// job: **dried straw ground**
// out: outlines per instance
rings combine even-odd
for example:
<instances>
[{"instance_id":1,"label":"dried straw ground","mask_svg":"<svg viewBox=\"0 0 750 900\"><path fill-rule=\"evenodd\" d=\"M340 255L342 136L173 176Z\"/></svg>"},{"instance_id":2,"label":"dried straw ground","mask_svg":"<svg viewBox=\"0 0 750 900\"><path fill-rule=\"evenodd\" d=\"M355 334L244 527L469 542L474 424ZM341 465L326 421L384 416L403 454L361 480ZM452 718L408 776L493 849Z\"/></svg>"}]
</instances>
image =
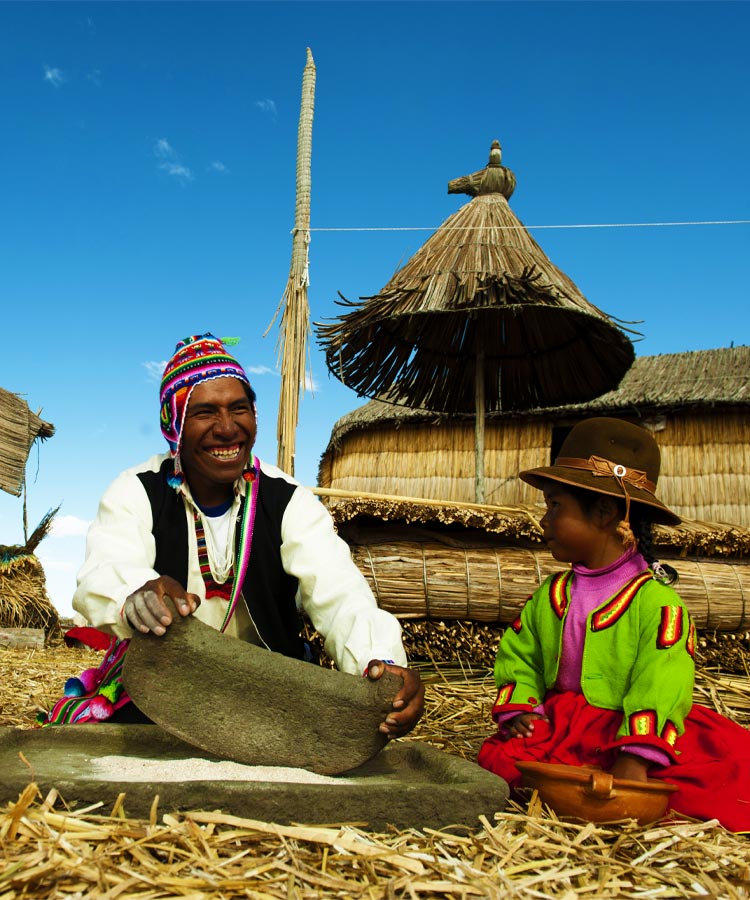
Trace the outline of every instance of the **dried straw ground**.
<instances>
[{"instance_id":1,"label":"dried straw ground","mask_svg":"<svg viewBox=\"0 0 750 900\"><path fill-rule=\"evenodd\" d=\"M605 826L561 822L531 794L524 806L510 805L503 813L480 820L475 826L372 833L354 823L322 827L307 823L284 826L200 810L177 814L161 808L156 796L148 819L133 819L127 816L127 795L108 808L70 809L56 791L43 798L31 782L23 795L0 812L0 899L33 898L202 897L301 900L309 898L342 898L426 900L430 898L628 898L750 898L750 837L729 834L715 822L674 821L643 828L628 822ZM422 670L427 684L427 712L413 738L427 741L471 760L487 732L493 683L487 670L475 671L442 665ZM0 650L0 726L32 727L36 709L45 708L58 696L66 677L99 659L90 651L57 647L42 651ZM750 724L750 655L741 647L731 674L715 669L716 657L698 676L695 698L746 725Z\"/></svg>"}]
</instances>

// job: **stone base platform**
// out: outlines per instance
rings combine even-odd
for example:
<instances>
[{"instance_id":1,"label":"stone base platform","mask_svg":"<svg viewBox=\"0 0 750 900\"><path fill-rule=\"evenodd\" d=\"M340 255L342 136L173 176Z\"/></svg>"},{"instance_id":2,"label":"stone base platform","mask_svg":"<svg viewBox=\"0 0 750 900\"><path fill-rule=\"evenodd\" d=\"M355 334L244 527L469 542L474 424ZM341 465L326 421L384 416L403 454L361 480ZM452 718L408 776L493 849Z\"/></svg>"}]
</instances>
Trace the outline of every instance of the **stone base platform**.
<instances>
[{"instance_id":1,"label":"stone base platform","mask_svg":"<svg viewBox=\"0 0 750 900\"><path fill-rule=\"evenodd\" d=\"M218 810L234 815L279 823L329 824L354 823L377 831L388 827L443 828L455 824L475 826L481 813L489 817L506 806L509 788L504 781L475 764L416 741L390 742L379 754L360 767L338 776L316 775L305 770L241 765L211 756L178 739L156 725L118 725L102 723L32 729L0 728L0 803L14 801L31 780L45 793L54 787L71 809L102 802L105 815L122 792L125 812L132 817L148 817L155 795L159 796L159 811Z\"/></svg>"}]
</instances>

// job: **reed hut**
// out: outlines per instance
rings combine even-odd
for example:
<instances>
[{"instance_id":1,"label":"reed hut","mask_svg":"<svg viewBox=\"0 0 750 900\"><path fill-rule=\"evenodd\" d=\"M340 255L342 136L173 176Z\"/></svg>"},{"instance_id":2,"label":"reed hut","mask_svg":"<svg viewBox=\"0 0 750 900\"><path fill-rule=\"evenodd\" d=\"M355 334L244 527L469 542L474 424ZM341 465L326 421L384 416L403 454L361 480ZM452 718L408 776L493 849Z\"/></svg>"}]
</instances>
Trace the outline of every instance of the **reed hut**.
<instances>
[{"instance_id":1,"label":"reed hut","mask_svg":"<svg viewBox=\"0 0 750 900\"><path fill-rule=\"evenodd\" d=\"M428 625L424 651L433 655L439 642L449 654L464 642L470 662L477 662L476 625L486 623L493 652L497 628L514 620L530 592L559 565L541 544L539 493L518 479L517 472L553 460L573 424L595 414L613 414L641 424L653 431L663 455L660 496L687 521L678 529L656 529L656 545L663 556L680 556L681 590L700 628L735 632L750 625L750 569L745 562L750 544L750 497L746 374L750 360L749 347L635 359L632 344L611 318L592 305L569 278L552 264L508 206L516 176L501 164L500 144L494 141L486 169L449 182L449 193L467 193L473 198L443 224L377 295L343 302L348 311L331 324L317 326L330 372L371 401L337 422L319 468L318 488L380 604L406 622L411 637Z\"/></svg>"},{"instance_id":2,"label":"reed hut","mask_svg":"<svg viewBox=\"0 0 750 900\"><path fill-rule=\"evenodd\" d=\"M486 435L488 505L473 504L473 424L471 416L441 415L374 399L337 421L319 467L318 489L381 605L397 615L419 634L429 630L431 654L443 643L448 653L464 640L466 648L477 645L477 623L489 623L492 642L499 626L512 621L535 586L560 567L543 546L539 521L543 512L538 493L517 478L517 471L551 461L573 424L592 415L616 415L650 428L662 451L659 496L685 520L678 528L655 527L655 544L662 558L676 560L682 593L700 629L736 633L750 628L750 434L748 373L750 346L637 358L617 389L588 402L518 413L495 412L488 416Z\"/></svg>"},{"instance_id":3,"label":"reed hut","mask_svg":"<svg viewBox=\"0 0 750 900\"><path fill-rule=\"evenodd\" d=\"M43 568L34 551L49 531L56 511L48 512L29 538L26 533L25 506L24 502L24 543L12 545L0 543L0 629L38 629L44 631L48 639L60 638L61 632L58 614L48 598ZM25 487L25 468L30 450L35 441L49 439L54 433L54 426L32 413L27 404L20 396L0 388L0 489L19 497Z\"/></svg>"}]
</instances>

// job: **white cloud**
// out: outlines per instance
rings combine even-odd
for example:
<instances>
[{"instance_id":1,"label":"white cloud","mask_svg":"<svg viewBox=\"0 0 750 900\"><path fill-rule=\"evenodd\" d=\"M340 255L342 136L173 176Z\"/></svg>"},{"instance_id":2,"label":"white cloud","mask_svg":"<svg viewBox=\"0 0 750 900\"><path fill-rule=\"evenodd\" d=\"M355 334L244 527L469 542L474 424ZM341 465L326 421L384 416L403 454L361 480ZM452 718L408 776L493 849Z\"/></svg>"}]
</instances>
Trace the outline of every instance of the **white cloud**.
<instances>
[{"instance_id":1,"label":"white cloud","mask_svg":"<svg viewBox=\"0 0 750 900\"><path fill-rule=\"evenodd\" d=\"M219 172L217 173L225 174L229 172L228 167L220 161L217 160L212 162L208 167L210 171Z\"/></svg>"},{"instance_id":2,"label":"white cloud","mask_svg":"<svg viewBox=\"0 0 750 900\"><path fill-rule=\"evenodd\" d=\"M275 122L277 119L277 110L275 102L271 99L264 99L255 101L255 106L261 110L261 111L270 115Z\"/></svg>"},{"instance_id":3,"label":"white cloud","mask_svg":"<svg viewBox=\"0 0 750 900\"><path fill-rule=\"evenodd\" d=\"M54 67L44 66L44 80L57 88L63 84L66 79L61 69Z\"/></svg>"},{"instance_id":4,"label":"white cloud","mask_svg":"<svg viewBox=\"0 0 750 900\"><path fill-rule=\"evenodd\" d=\"M144 368L146 369L148 380L154 382L160 382L166 365L166 360L161 361L148 361L143 363Z\"/></svg>"},{"instance_id":5,"label":"white cloud","mask_svg":"<svg viewBox=\"0 0 750 900\"><path fill-rule=\"evenodd\" d=\"M63 515L56 516L53 520L49 538L63 538L86 535L90 521L71 515Z\"/></svg>"},{"instance_id":6,"label":"white cloud","mask_svg":"<svg viewBox=\"0 0 750 900\"><path fill-rule=\"evenodd\" d=\"M175 157L175 153L168 141L164 138L160 138L154 145L154 152L156 156L162 159L172 159Z\"/></svg>"},{"instance_id":7,"label":"white cloud","mask_svg":"<svg viewBox=\"0 0 750 900\"><path fill-rule=\"evenodd\" d=\"M259 366L255 366L247 367L246 370L248 373L256 375L278 375L277 370L271 368L263 365Z\"/></svg>"},{"instance_id":8,"label":"white cloud","mask_svg":"<svg viewBox=\"0 0 750 900\"><path fill-rule=\"evenodd\" d=\"M102 83L101 78L101 72L99 69L95 69L86 76L88 81L100 88Z\"/></svg>"},{"instance_id":9,"label":"white cloud","mask_svg":"<svg viewBox=\"0 0 750 900\"><path fill-rule=\"evenodd\" d=\"M189 181L193 180L193 173L189 168L179 163L173 162L164 162L158 167L169 175L177 178L182 181Z\"/></svg>"},{"instance_id":10,"label":"white cloud","mask_svg":"<svg viewBox=\"0 0 750 900\"><path fill-rule=\"evenodd\" d=\"M320 388L317 382L314 378L311 372L305 372L305 391L309 392L313 394Z\"/></svg>"},{"instance_id":11,"label":"white cloud","mask_svg":"<svg viewBox=\"0 0 750 900\"><path fill-rule=\"evenodd\" d=\"M158 166L159 169L176 178L183 183L193 180L193 173L189 168L180 162L175 151L166 138L159 138L154 145L154 153L157 158L161 160Z\"/></svg>"}]
</instances>

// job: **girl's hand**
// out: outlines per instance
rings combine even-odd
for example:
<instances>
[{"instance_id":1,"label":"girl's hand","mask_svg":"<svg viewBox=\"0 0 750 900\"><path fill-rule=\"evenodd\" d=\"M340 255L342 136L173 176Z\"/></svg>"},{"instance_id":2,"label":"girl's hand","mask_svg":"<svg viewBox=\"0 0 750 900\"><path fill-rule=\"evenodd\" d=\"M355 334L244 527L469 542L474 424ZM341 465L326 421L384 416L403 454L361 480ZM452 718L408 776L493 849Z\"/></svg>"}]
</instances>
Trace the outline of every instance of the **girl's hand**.
<instances>
[{"instance_id":1,"label":"girl's hand","mask_svg":"<svg viewBox=\"0 0 750 900\"><path fill-rule=\"evenodd\" d=\"M537 720L549 721L546 716L536 713L531 712L521 714L510 720L506 725L506 729L509 737L514 738L528 738L532 736L534 729L534 721Z\"/></svg>"}]
</instances>

